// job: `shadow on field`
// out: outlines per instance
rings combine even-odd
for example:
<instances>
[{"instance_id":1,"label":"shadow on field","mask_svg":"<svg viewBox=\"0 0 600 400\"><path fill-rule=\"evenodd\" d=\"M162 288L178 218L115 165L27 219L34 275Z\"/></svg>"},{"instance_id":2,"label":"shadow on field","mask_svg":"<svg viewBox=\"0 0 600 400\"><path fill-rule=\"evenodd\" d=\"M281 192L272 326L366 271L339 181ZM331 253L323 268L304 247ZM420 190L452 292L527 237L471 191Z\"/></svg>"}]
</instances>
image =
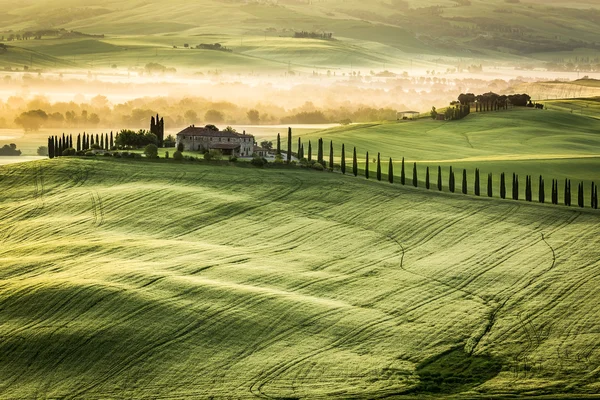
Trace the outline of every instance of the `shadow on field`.
<instances>
[{"instance_id":1,"label":"shadow on field","mask_svg":"<svg viewBox=\"0 0 600 400\"><path fill-rule=\"evenodd\" d=\"M471 389L493 378L500 372L502 365L500 359L489 356L477 355L470 355L464 351L462 346L448 350L441 354L427 360L418 365L416 371L420 379L420 383L411 391L418 393L443 393L447 394L463 392Z\"/></svg>"}]
</instances>

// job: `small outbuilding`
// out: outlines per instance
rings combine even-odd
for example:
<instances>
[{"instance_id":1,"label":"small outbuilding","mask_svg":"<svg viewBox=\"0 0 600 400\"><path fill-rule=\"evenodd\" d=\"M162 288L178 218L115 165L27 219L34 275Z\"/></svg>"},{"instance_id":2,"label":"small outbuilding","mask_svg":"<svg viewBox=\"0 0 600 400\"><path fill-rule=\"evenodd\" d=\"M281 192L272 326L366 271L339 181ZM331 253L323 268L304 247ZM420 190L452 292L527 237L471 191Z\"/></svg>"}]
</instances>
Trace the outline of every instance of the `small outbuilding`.
<instances>
[{"instance_id":1,"label":"small outbuilding","mask_svg":"<svg viewBox=\"0 0 600 400\"><path fill-rule=\"evenodd\" d=\"M413 120L414 118L419 116L420 112L414 111L402 111L397 113L397 119L400 120Z\"/></svg>"}]
</instances>

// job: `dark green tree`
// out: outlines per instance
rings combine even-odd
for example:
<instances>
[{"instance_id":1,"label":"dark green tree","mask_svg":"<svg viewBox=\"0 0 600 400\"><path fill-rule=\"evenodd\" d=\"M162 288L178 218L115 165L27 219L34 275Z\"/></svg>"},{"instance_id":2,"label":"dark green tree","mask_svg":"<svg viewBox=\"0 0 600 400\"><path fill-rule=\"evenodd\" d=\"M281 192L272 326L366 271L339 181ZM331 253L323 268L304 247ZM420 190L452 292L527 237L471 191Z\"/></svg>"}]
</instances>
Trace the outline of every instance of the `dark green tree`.
<instances>
[{"instance_id":1,"label":"dark green tree","mask_svg":"<svg viewBox=\"0 0 600 400\"><path fill-rule=\"evenodd\" d=\"M438 166L438 170L437 185L439 191L442 191L443 187L442 186L442 173L441 166Z\"/></svg>"},{"instance_id":2,"label":"dark green tree","mask_svg":"<svg viewBox=\"0 0 600 400\"><path fill-rule=\"evenodd\" d=\"M488 175L487 188L487 193L488 197L492 197L493 195L493 178L492 173L489 173Z\"/></svg>"},{"instance_id":3,"label":"dark green tree","mask_svg":"<svg viewBox=\"0 0 600 400\"><path fill-rule=\"evenodd\" d=\"M49 136L47 140L48 152L48 157L51 159L55 158L54 157L54 142L52 138L50 137ZM592 191L592 196L593 194L593 189Z\"/></svg>"},{"instance_id":4,"label":"dark green tree","mask_svg":"<svg viewBox=\"0 0 600 400\"><path fill-rule=\"evenodd\" d=\"M378 153L377 160L377 162L376 177L378 181L381 181L381 170L380 157L380 153Z\"/></svg>"},{"instance_id":5,"label":"dark green tree","mask_svg":"<svg viewBox=\"0 0 600 400\"><path fill-rule=\"evenodd\" d=\"M329 169L333 171L334 167L334 152L333 145L332 141L330 141L330 145L329 160Z\"/></svg>"},{"instance_id":6,"label":"dark green tree","mask_svg":"<svg viewBox=\"0 0 600 400\"><path fill-rule=\"evenodd\" d=\"M342 174L345 174L346 170L345 153L345 146L346 145L342 144L341 157L341 163L340 165Z\"/></svg>"},{"instance_id":7,"label":"dark green tree","mask_svg":"<svg viewBox=\"0 0 600 400\"><path fill-rule=\"evenodd\" d=\"M474 193L476 196L480 196L480 172L478 168L476 168L475 171L475 178L474 189Z\"/></svg>"},{"instance_id":8,"label":"dark green tree","mask_svg":"<svg viewBox=\"0 0 600 400\"><path fill-rule=\"evenodd\" d=\"M405 185L405 164L404 157L402 158L401 169L401 184L404 185Z\"/></svg>"},{"instance_id":9,"label":"dark green tree","mask_svg":"<svg viewBox=\"0 0 600 400\"><path fill-rule=\"evenodd\" d=\"M565 183L564 198L564 204L565 206L569 206L570 204L570 195L569 184L568 179L565 179Z\"/></svg>"},{"instance_id":10,"label":"dark green tree","mask_svg":"<svg viewBox=\"0 0 600 400\"><path fill-rule=\"evenodd\" d=\"M357 176L358 172L357 155L356 151L356 147L354 147L353 154L353 173L355 177Z\"/></svg>"},{"instance_id":11,"label":"dark green tree","mask_svg":"<svg viewBox=\"0 0 600 400\"><path fill-rule=\"evenodd\" d=\"M73 148L73 137L71 133L69 136L69 146L67 147L72 148Z\"/></svg>"},{"instance_id":12,"label":"dark green tree","mask_svg":"<svg viewBox=\"0 0 600 400\"><path fill-rule=\"evenodd\" d=\"M414 162L413 169L413 185L414 187L418 187L418 181L417 170L417 166L416 162Z\"/></svg>"},{"instance_id":13,"label":"dark green tree","mask_svg":"<svg viewBox=\"0 0 600 400\"><path fill-rule=\"evenodd\" d=\"M450 192L454 193L455 189L454 182L454 173L452 168L450 165L449 172L449 180L448 185Z\"/></svg>"},{"instance_id":14,"label":"dark green tree","mask_svg":"<svg viewBox=\"0 0 600 400\"><path fill-rule=\"evenodd\" d=\"M105 145L104 147L104 135L100 135L100 148L104 149Z\"/></svg>"},{"instance_id":15,"label":"dark green tree","mask_svg":"<svg viewBox=\"0 0 600 400\"><path fill-rule=\"evenodd\" d=\"M292 159L292 130L290 126L288 129L287 152L287 161L288 165L291 161Z\"/></svg>"},{"instance_id":16,"label":"dark green tree","mask_svg":"<svg viewBox=\"0 0 600 400\"><path fill-rule=\"evenodd\" d=\"M324 165L324 160L323 143L323 139L321 138L319 138L318 143L318 148L317 161L323 165Z\"/></svg>"},{"instance_id":17,"label":"dark green tree","mask_svg":"<svg viewBox=\"0 0 600 400\"><path fill-rule=\"evenodd\" d=\"M539 203L544 203L545 201L545 195L544 180L542 176L540 174L539 180L538 199Z\"/></svg>"},{"instance_id":18,"label":"dark green tree","mask_svg":"<svg viewBox=\"0 0 600 400\"><path fill-rule=\"evenodd\" d=\"M426 189L430 189L430 177L429 168L427 165L426 170Z\"/></svg>"},{"instance_id":19,"label":"dark green tree","mask_svg":"<svg viewBox=\"0 0 600 400\"><path fill-rule=\"evenodd\" d=\"M467 194L468 191L467 186L467 174L466 169L463 169L462 182L462 192L463 194Z\"/></svg>"},{"instance_id":20,"label":"dark green tree","mask_svg":"<svg viewBox=\"0 0 600 400\"><path fill-rule=\"evenodd\" d=\"M281 154L281 142L280 133L278 133L277 136L277 141L276 154Z\"/></svg>"},{"instance_id":21,"label":"dark green tree","mask_svg":"<svg viewBox=\"0 0 600 400\"><path fill-rule=\"evenodd\" d=\"M301 159L302 157L301 150L302 142L301 144L301 139L302 138L298 137L297 149L297 153L298 157L296 158Z\"/></svg>"},{"instance_id":22,"label":"dark green tree","mask_svg":"<svg viewBox=\"0 0 600 400\"><path fill-rule=\"evenodd\" d=\"M110 150L108 134L105 134L105 142L104 140L105 147L104 145L105 150Z\"/></svg>"},{"instance_id":23,"label":"dark green tree","mask_svg":"<svg viewBox=\"0 0 600 400\"><path fill-rule=\"evenodd\" d=\"M308 148L308 160L309 162L312 161L312 149L311 142L309 139Z\"/></svg>"},{"instance_id":24,"label":"dark green tree","mask_svg":"<svg viewBox=\"0 0 600 400\"><path fill-rule=\"evenodd\" d=\"M583 208L584 206L584 190L583 183L579 183L578 186L578 204L580 208Z\"/></svg>"},{"instance_id":25,"label":"dark green tree","mask_svg":"<svg viewBox=\"0 0 600 400\"><path fill-rule=\"evenodd\" d=\"M111 150L114 146L113 136L113 132L111 130L110 135L110 148Z\"/></svg>"},{"instance_id":26,"label":"dark green tree","mask_svg":"<svg viewBox=\"0 0 600 400\"><path fill-rule=\"evenodd\" d=\"M369 179L369 154L367 150L366 154L365 171L365 178L368 179Z\"/></svg>"},{"instance_id":27,"label":"dark green tree","mask_svg":"<svg viewBox=\"0 0 600 400\"><path fill-rule=\"evenodd\" d=\"M389 183L393 184L394 179L393 172L393 164L391 156L389 159L388 177L388 179Z\"/></svg>"},{"instance_id":28,"label":"dark green tree","mask_svg":"<svg viewBox=\"0 0 600 400\"><path fill-rule=\"evenodd\" d=\"M505 172L501 173L500 182L500 197L503 199L507 198L506 197L506 185Z\"/></svg>"},{"instance_id":29,"label":"dark green tree","mask_svg":"<svg viewBox=\"0 0 600 400\"><path fill-rule=\"evenodd\" d=\"M96 145L100 145L99 136L100 135L96 134L96 142L95 140Z\"/></svg>"},{"instance_id":30,"label":"dark green tree","mask_svg":"<svg viewBox=\"0 0 600 400\"><path fill-rule=\"evenodd\" d=\"M81 134L78 134L76 144L76 149L78 152L81 151Z\"/></svg>"}]
</instances>

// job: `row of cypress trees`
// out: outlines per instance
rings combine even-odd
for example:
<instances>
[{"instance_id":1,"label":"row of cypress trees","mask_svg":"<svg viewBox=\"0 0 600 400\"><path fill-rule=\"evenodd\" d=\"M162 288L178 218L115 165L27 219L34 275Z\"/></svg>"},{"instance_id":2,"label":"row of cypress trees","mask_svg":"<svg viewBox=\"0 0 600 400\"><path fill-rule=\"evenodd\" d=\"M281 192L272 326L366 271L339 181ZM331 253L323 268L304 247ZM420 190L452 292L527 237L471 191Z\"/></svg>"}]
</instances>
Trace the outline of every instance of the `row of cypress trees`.
<instances>
[{"instance_id":1,"label":"row of cypress trees","mask_svg":"<svg viewBox=\"0 0 600 400\"><path fill-rule=\"evenodd\" d=\"M63 132L62 136L52 136L48 137L48 152L49 158L53 158L68 155L65 153L73 153L91 149L92 147L100 149L108 150L114 146L113 134L111 130L110 134L95 134L97 135L83 133L77 135L75 147L73 144L73 134L65 135Z\"/></svg>"},{"instance_id":2,"label":"row of cypress trees","mask_svg":"<svg viewBox=\"0 0 600 400\"><path fill-rule=\"evenodd\" d=\"M525 185L525 201L533 202L533 178L527 174ZM519 174L512 173L511 195L513 200L519 200ZM590 208L598 209L598 186L593 182L591 185ZM480 170L476 167L473 186L473 194L481 197L481 183ZM538 186L538 202L545 203L545 179L540 174ZM571 205L571 181L566 178L563 203L567 206ZM455 171L449 166L448 187L450 192L454 193L456 189ZM505 200L507 192L505 172L500 174L500 197ZM558 185L558 180L552 180L552 204L559 204ZM585 196L584 183L578 183L578 206L583 208ZM468 194L468 180L467 171L463 169L461 187L462 194ZM340 167L342 174L346 173L346 147L342 143L341 160ZM356 146L353 150L352 172L354 176L358 176L358 164ZM493 176L490 172L487 177L487 197L493 197ZM394 183L394 172L393 161L390 156L388 163L388 179L389 183ZM381 154L377 153L376 179L382 181ZM406 185L406 176L405 161L403 157L401 165L400 180L401 185ZM416 161L413 165L412 178L412 185L418 188L418 175ZM334 170L334 159L333 142L330 140L329 169ZM323 163L323 140L321 137L318 142L318 162ZM441 166L438 165L437 188L440 192L443 188ZM366 151L365 168L364 174L366 179L370 179L369 162L369 153ZM431 189L429 166L426 170L425 185L426 189ZM299 149L302 154L302 145L299 139ZM311 161L311 151L307 161ZM309 150L311 145L309 140Z\"/></svg>"}]
</instances>

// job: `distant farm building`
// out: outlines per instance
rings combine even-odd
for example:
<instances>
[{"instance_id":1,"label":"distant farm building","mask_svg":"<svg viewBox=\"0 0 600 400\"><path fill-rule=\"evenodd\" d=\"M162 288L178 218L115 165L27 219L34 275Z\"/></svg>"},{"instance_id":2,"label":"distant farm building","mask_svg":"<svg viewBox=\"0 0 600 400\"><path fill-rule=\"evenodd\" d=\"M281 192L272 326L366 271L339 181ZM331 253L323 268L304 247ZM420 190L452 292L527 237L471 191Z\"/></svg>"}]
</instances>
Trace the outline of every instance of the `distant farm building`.
<instances>
[{"instance_id":1,"label":"distant farm building","mask_svg":"<svg viewBox=\"0 0 600 400\"><path fill-rule=\"evenodd\" d=\"M177 134L177 145L183 144L184 150L205 152L211 150L220 150L224 155L233 156L249 157L253 155L255 146L254 136L246 134L245 132L241 134L236 132L226 131L219 131L204 127L196 127L193 125L186 128Z\"/></svg>"},{"instance_id":2,"label":"distant farm building","mask_svg":"<svg viewBox=\"0 0 600 400\"><path fill-rule=\"evenodd\" d=\"M411 119L411 120L418 116L420 113L416 111L402 111L397 113L397 119L400 120L404 120Z\"/></svg>"},{"instance_id":3,"label":"distant farm building","mask_svg":"<svg viewBox=\"0 0 600 400\"><path fill-rule=\"evenodd\" d=\"M268 150L256 145L254 147L254 155L258 156L259 157L265 157L267 156L269 152Z\"/></svg>"}]
</instances>

